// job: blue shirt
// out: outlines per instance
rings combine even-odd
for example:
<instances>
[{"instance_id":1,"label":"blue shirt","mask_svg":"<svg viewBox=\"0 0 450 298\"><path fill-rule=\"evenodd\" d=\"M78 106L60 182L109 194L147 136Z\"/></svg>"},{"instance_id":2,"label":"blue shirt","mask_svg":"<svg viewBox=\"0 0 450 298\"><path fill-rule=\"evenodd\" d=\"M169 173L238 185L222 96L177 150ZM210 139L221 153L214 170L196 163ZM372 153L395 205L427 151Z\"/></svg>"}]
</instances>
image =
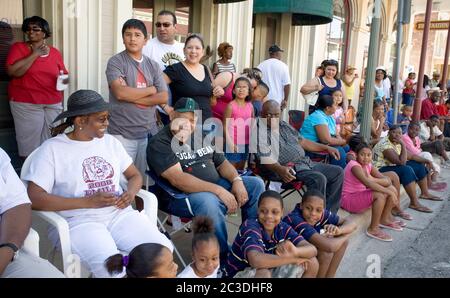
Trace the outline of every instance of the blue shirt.
<instances>
[{"instance_id":1,"label":"blue shirt","mask_svg":"<svg viewBox=\"0 0 450 298\"><path fill-rule=\"evenodd\" d=\"M247 219L241 226L229 253L225 267L226 277L233 277L237 272L241 271L250 266L247 257L247 253L253 250L263 253L270 254L275 254L275 251L278 244L285 240L289 240L296 246L305 239L292 229L292 227L284 222L280 222L274 229L273 237L267 234L267 233L257 219Z\"/></svg>"},{"instance_id":2,"label":"blue shirt","mask_svg":"<svg viewBox=\"0 0 450 298\"><path fill-rule=\"evenodd\" d=\"M313 226L308 223L302 216L302 210L299 204L297 204L293 211L283 218L283 222L289 224L294 230L308 241L316 233L320 233L320 230L324 228L325 225L330 224L337 226L340 220L338 215L331 213L328 209L323 211L321 219Z\"/></svg>"},{"instance_id":3,"label":"blue shirt","mask_svg":"<svg viewBox=\"0 0 450 298\"><path fill-rule=\"evenodd\" d=\"M317 110L307 117L304 122L300 131L302 136L307 139L316 142L320 142L315 129L315 126L320 125L327 125L329 130L330 135L335 136L336 134L336 124L335 120L331 115L327 115L321 110Z\"/></svg>"}]
</instances>

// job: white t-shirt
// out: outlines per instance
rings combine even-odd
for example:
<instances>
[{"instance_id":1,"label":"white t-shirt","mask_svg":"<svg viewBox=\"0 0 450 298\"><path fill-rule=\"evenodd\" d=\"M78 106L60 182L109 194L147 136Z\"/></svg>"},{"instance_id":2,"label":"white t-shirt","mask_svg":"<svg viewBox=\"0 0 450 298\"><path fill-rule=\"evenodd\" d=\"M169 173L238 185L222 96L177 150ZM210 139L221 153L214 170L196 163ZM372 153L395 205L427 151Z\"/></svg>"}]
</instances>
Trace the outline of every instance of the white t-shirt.
<instances>
[{"instance_id":1,"label":"white t-shirt","mask_svg":"<svg viewBox=\"0 0 450 298\"><path fill-rule=\"evenodd\" d=\"M27 191L23 183L18 176L11 164L9 157L4 150L0 148L0 216L8 210L22 204L31 204L30 200L27 194Z\"/></svg>"},{"instance_id":2,"label":"white t-shirt","mask_svg":"<svg viewBox=\"0 0 450 298\"><path fill-rule=\"evenodd\" d=\"M33 182L49 193L68 198L78 198L90 196L98 192L110 192L120 196L123 191L120 185L120 179L123 172L132 164L132 160L125 150L122 144L114 137L107 134L100 138L95 138L91 141L75 141L68 138L66 134L61 134L44 142L34 154L28 171L22 174L24 180ZM69 221L100 221L113 215L118 210L115 206L110 207L68 210L57 212Z\"/></svg>"},{"instance_id":3,"label":"white t-shirt","mask_svg":"<svg viewBox=\"0 0 450 298\"><path fill-rule=\"evenodd\" d=\"M177 278L199 278L201 277L197 276L193 268L192 267L192 263L185 267L185 268L181 273L177 275ZM217 274L219 267L220 266L218 266L211 275L206 276L205 278L217 278Z\"/></svg>"},{"instance_id":4,"label":"white t-shirt","mask_svg":"<svg viewBox=\"0 0 450 298\"><path fill-rule=\"evenodd\" d=\"M426 122L422 122L420 125L420 129L419 136L420 140L422 143L427 142L429 142L430 134L430 129ZM433 129L433 134L437 137L441 135L442 135L442 131L436 126L434 126Z\"/></svg>"},{"instance_id":5,"label":"white t-shirt","mask_svg":"<svg viewBox=\"0 0 450 298\"><path fill-rule=\"evenodd\" d=\"M284 86L291 84L288 66L283 62L275 58L270 58L258 64L258 68L262 71L262 80L268 85L270 90L268 95L268 99L277 101L279 104L284 98Z\"/></svg>"},{"instance_id":6,"label":"white t-shirt","mask_svg":"<svg viewBox=\"0 0 450 298\"><path fill-rule=\"evenodd\" d=\"M391 97L391 82L389 78L387 76L386 79L383 80L383 88L384 94L386 98L387 99Z\"/></svg>"},{"instance_id":7,"label":"white t-shirt","mask_svg":"<svg viewBox=\"0 0 450 298\"><path fill-rule=\"evenodd\" d=\"M162 71L168 66L185 60L184 56L184 52L183 50L184 44L180 43L175 40L173 45L166 44L161 42L155 37L146 44L143 49L143 54L147 56L158 63Z\"/></svg>"}]
</instances>

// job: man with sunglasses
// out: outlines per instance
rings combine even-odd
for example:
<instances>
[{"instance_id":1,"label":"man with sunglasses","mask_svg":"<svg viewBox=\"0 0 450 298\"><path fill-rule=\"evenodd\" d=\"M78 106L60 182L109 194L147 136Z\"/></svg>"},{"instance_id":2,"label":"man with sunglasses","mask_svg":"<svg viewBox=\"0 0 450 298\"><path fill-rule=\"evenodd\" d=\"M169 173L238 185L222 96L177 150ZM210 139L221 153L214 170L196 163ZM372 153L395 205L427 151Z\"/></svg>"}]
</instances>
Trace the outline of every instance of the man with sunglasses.
<instances>
[{"instance_id":1,"label":"man with sunglasses","mask_svg":"<svg viewBox=\"0 0 450 298\"><path fill-rule=\"evenodd\" d=\"M177 20L176 15L172 12L167 10L163 10L158 13L155 24L157 36L150 40L143 48L143 54L147 56L158 63L162 71L168 66L179 62L184 61L184 54L183 47L185 45L175 40L175 35L177 31ZM169 121L167 114L159 105L157 108L163 124L167 124ZM168 105L171 106L171 95L169 90L169 96Z\"/></svg>"}]
</instances>

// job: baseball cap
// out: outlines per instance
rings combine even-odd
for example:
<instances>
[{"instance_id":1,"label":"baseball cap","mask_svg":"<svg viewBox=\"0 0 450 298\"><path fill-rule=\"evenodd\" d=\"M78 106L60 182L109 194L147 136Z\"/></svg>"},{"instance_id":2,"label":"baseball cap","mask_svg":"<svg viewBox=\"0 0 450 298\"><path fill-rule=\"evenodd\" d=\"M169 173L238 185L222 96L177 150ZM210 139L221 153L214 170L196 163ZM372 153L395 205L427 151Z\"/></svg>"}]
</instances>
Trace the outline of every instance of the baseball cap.
<instances>
[{"instance_id":1,"label":"baseball cap","mask_svg":"<svg viewBox=\"0 0 450 298\"><path fill-rule=\"evenodd\" d=\"M284 52L284 50L279 47L279 46L275 44L269 47L269 53Z\"/></svg>"},{"instance_id":2,"label":"baseball cap","mask_svg":"<svg viewBox=\"0 0 450 298\"><path fill-rule=\"evenodd\" d=\"M377 70L375 71L382 70L386 72L385 68L383 67L385 66L379 66L375 69Z\"/></svg>"},{"instance_id":3,"label":"baseball cap","mask_svg":"<svg viewBox=\"0 0 450 298\"><path fill-rule=\"evenodd\" d=\"M173 107L175 111L182 113L189 112L195 112L195 110L199 110L199 106L195 100L191 98L187 97L182 97L175 103L174 107Z\"/></svg>"}]
</instances>

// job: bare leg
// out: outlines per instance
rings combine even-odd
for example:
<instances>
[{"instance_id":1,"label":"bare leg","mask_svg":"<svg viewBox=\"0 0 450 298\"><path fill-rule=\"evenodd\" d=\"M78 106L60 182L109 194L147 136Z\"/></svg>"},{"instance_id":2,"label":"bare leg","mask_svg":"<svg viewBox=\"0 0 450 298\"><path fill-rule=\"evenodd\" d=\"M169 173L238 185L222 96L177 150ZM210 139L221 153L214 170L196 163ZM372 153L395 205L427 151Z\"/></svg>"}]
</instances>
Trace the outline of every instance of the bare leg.
<instances>
[{"instance_id":1,"label":"bare leg","mask_svg":"<svg viewBox=\"0 0 450 298\"><path fill-rule=\"evenodd\" d=\"M428 190L427 177L424 177L422 180L418 181L419 188L421 189L421 196L424 197L428 197L426 198L432 197L436 197L431 194L430 194Z\"/></svg>"},{"instance_id":2,"label":"bare leg","mask_svg":"<svg viewBox=\"0 0 450 298\"><path fill-rule=\"evenodd\" d=\"M313 258L309 259L308 267L306 271L304 273L302 277L305 278L316 278L318 273L319 267L319 263L316 257Z\"/></svg>"},{"instance_id":3,"label":"bare leg","mask_svg":"<svg viewBox=\"0 0 450 298\"><path fill-rule=\"evenodd\" d=\"M391 224L393 221L394 220L392 216L392 210L394 206L393 198L389 196L387 196L385 205L381 215L380 223L385 224L383 225Z\"/></svg>"},{"instance_id":4,"label":"bare leg","mask_svg":"<svg viewBox=\"0 0 450 298\"><path fill-rule=\"evenodd\" d=\"M348 238L336 252L335 252L328 269L328 271L326 275L327 278L334 278L337 270L342 259L348 246L349 241Z\"/></svg>"},{"instance_id":5,"label":"bare leg","mask_svg":"<svg viewBox=\"0 0 450 298\"><path fill-rule=\"evenodd\" d=\"M386 203L386 195L382 193L378 192L373 192L373 198L374 200L372 204L372 211L371 222L369 226L368 231L369 233L376 234L379 230L380 219Z\"/></svg>"},{"instance_id":6,"label":"bare leg","mask_svg":"<svg viewBox=\"0 0 450 298\"><path fill-rule=\"evenodd\" d=\"M405 186L404 186L406 193L407 191L408 196L410 199L410 205L416 206L420 206L416 192L416 184L415 182L411 182L411 183Z\"/></svg>"},{"instance_id":7,"label":"bare leg","mask_svg":"<svg viewBox=\"0 0 450 298\"><path fill-rule=\"evenodd\" d=\"M319 264L319 268L317 276L319 278L325 278L329 269L330 264L334 256L334 253L333 253L322 251L319 250L318 253L317 257Z\"/></svg>"},{"instance_id":8,"label":"bare leg","mask_svg":"<svg viewBox=\"0 0 450 298\"><path fill-rule=\"evenodd\" d=\"M384 176L389 177L397 193L397 195L400 199L400 181L398 176L395 172L391 171L382 173L383 175ZM395 213L399 213L403 211L401 210L400 205L400 201L399 199L399 203L395 205L394 206L393 210Z\"/></svg>"}]
</instances>

